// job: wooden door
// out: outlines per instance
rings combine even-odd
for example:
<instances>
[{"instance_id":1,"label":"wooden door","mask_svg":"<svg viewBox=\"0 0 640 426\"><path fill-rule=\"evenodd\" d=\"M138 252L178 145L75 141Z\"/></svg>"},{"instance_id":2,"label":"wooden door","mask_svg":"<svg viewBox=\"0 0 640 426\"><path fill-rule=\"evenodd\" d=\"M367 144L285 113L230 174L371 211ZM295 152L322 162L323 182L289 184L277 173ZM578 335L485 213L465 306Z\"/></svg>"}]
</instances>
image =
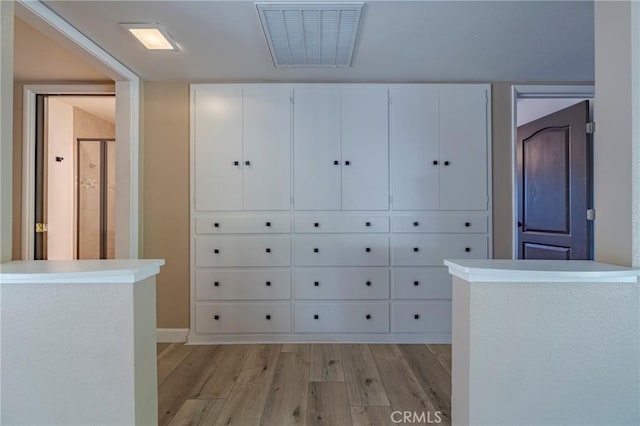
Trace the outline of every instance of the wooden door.
<instances>
[{"instance_id":1,"label":"wooden door","mask_svg":"<svg viewBox=\"0 0 640 426\"><path fill-rule=\"evenodd\" d=\"M242 88L230 88L216 87L214 88L198 88L194 93L194 120L195 206L197 211L218 210L241 210L243 202L242 189L242 116L243 112L242 103Z\"/></svg>"},{"instance_id":2,"label":"wooden door","mask_svg":"<svg viewBox=\"0 0 640 426\"><path fill-rule=\"evenodd\" d=\"M336 88L314 88L310 89L295 89L294 94L294 202L295 210L341 210L341 173L342 163L340 141L340 90Z\"/></svg>"},{"instance_id":3,"label":"wooden door","mask_svg":"<svg viewBox=\"0 0 640 426\"><path fill-rule=\"evenodd\" d=\"M266 87L260 88L245 88L243 95L243 130L243 206L245 210L290 210L290 173L291 105L290 100L291 92L288 88Z\"/></svg>"},{"instance_id":4,"label":"wooden door","mask_svg":"<svg viewBox=\"0 0 640 426\"><path fill-rule=\"evenodd\" d=\"M488 97L486 86L470 85L441 87L439 104L440 120L440 210L484 210L488 209L487 140L487 119Z\"/></svg>"},{"instance_id":5,"label":"wooden door","mask_svg":"<svg viewBox=\"0 0 640 426\"><path fill-rule=\"evenodd\" d=\"M591 159L592 143L586 132L586 124L589 120L588 100L529 123L518 128L518 177L517 190L518 212L518 259L591 259L591 226L587 218L587 209L591 207L592 182Z\"/></svg>"},{"instance_id":6,"label":"wooden door","mask_svg":"<svg viewBox=\"0 0 640 426\"><path fill-rule=\"evenodd\" d=\"M394 210L437 210L439 206L439 132L438 89L434 86L408 86L401 88L397 87L390 89L390 146L391 186Z\"/></svg>"},{"instance_id":7,"label":"wooden door","mask_svg":"<svg viewBox=\"0 0 640 426\"><path fill-rule=\"evenodd\" d=\"M342 125L341 125L342 143L342 210L388 210L389 206L388 139L388 93L386 88L346 88L341 90Z\"/></svg>"}]
</instances>

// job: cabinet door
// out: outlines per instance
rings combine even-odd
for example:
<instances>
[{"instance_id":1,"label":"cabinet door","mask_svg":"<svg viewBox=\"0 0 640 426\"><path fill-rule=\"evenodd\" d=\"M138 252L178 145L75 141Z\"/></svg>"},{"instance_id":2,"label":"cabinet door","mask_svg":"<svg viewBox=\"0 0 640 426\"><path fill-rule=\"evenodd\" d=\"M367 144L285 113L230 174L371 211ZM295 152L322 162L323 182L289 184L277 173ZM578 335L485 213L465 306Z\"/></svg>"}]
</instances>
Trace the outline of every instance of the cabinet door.
<instances>
[{"instance_id":1,"label":"cabinet door","mask_svg":"<svg viewBox=\"0 0 640 426\"><path fill-rule=\"evenodd\" d=\"M242 90L238 88L208 87L194 90L194 127L195 207L197 211L216 210L242 210Z\"/></svg>"},{"instance_id":2,"label":"cabinet door","mask_svg":"<svg viewBox=\"0 0 640 426\"><path fill-rule=\"evenodd\" d=\"M340 89L296 89L294 96L294 182L295 210L339 210L341 206L341 166L342 162L340 148Z\"/></svg>"},{"instance_id":3,"label":"cabinet door","mask_svg":"<svg viewBox=\"0 0 640 426\"><path fill-rule=\"evenodd\" d=\"M341 90L342 108L341 131L342 135L342 210L388 210L389 206L388 165L388 93L386 88L347 88Z\"/></svg>"},{"instance_id":4,"label":"cabinet door","mask_svg":"<svg viewBox=\"0 0 640 426\"><path fill-rule=\"evenodd\" d=\"M488 97L486 86L481 85L441 87L440 94L440 158L442 163L440 177L440 210L484 210L488 209L487 186L487 119Z\"/></svg>"},{"instance_id":5,"label":"cabinet door","mask_svg":"<svg viewBox=\"0 0 640 426\"><path fill-rule=\"evenodd\" d=\"M433 86L410 86L390 89L391 104L390 109L391 183L393 202L393 210L434 210L439 208L439 164L433 164L439 161L439 143L438 89Z\"/></svg>"},{"instance_id":6,"label":"cabinet door","mask_svg":"<svg viewBox=\"0 0 640 426\"><path fill-rule=\"evenodd\" d=\"M290 161L291 118L290 90L286 88L256 88L244 88L244 110L243 175L244 179L243 194L245 210L290 210Z\"/></svg>"}]
</instances>

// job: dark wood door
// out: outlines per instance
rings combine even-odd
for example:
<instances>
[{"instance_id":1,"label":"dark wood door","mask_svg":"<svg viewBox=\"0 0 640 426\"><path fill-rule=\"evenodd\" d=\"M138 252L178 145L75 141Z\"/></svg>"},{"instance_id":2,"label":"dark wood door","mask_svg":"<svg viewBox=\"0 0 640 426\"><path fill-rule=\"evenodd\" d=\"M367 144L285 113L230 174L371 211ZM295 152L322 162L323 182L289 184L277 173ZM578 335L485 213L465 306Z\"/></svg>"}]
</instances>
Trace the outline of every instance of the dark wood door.
<instances>
[{"instance_id":1,"label":"dark wood door","mask_svg":"<svg viewBox=\"0 0 640 426\"><path fill-rule=\"evenodd\" d=\"M518 259L546 259L559 260L592 259L592 222L587 219L587 211L592 205L592 150L591 135L587 133L586 124L589 120L589 106L587 100L519 127L518 132L517 162L518 172L517 192L518 210Z\"/></svg>"}]
</instances>

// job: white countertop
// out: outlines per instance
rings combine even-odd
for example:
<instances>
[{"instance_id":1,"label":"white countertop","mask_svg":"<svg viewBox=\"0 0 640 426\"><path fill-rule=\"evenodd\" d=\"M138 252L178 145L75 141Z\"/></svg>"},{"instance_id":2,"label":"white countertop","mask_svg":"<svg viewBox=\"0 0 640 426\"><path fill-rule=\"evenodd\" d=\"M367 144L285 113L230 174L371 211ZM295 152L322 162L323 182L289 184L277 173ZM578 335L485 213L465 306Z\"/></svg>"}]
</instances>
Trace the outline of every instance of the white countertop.
<instances>
[{"instance_id":1,"label":"white countertop","mask_svg":"<svg viewBox=\"0 0 640 426\"><path fill-rule=\"evenodd\" d=\"M640 275L640 269L592 261L582 261L578 260L568 261L538 260L445 260L444 264L449 267L449 273L468 282L637 282Z\"/></svg>"},{"instance_id":2,"label":"white countertop","mask_svg":"<svg viewBox=\"0 0 640 426\"><path fill-rule=\"evenodd\" d=\"M159 273L160 267L166 263L163 259L144 260L125 259L121 260L63 260L41 261L14 261L0 264L0 284L4 285L21 284L49 284L80 283L84 284L105 283L136 283Z\"/></svg>"}]
</instances>

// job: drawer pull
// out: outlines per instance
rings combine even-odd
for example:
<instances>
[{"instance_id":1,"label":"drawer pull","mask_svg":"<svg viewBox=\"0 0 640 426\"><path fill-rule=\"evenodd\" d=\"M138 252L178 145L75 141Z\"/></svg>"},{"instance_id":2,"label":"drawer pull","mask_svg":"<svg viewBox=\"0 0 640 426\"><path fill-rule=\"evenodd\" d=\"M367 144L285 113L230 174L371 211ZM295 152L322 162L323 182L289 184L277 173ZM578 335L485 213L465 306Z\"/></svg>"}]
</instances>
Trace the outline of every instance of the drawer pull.
<instances>
[{"instance_id":1,"label":"drawer pull","mask_svg":"<svg viewBox=\"0 0 640 426\"><path fill-rule=\"evenodd\" d=\"M420 282L418 281L414 281L413 284L415 286L419 286Z\"/></svg>"},{"instance_id":2,"label":"drawer pull","mask_svg":"<svg viewBox=\"0 0 640 426\"><path fill-rule=\"evenodd\" d=\"M271 253L271 249L270 248L266 248L265 251L267 253Z\"/></svg>"},{"instance_id":3,"label":"drawer pull","mask_svg":"<svg viewBox=\"0 0 640 426\"><path fill-rule=\"evenodd\" d=\"M346 162L345 160L345 165L348 166L350 165L350 161L348 159Z\"/></svg>"},{"instance_id":4,"label":"drawer pull","mask_svg":"<svg viewBox=\"0 0 640 426\"><path fill-rule=\"evenodd\" d=\"M235 166L239 166L239 161L233 161L233 165Z\"/></svg>"},{"instance_id":5,"label":"drawer pull","mask_svg":"<svg viewBox=\"0 0 640 426\"><path fill-rule=\"evenodd\" d=\"M470 227L471 225L471 223L469 222L465 222L464 226L466 227Z\"/></svg>"},{"instance_id":6,"label":"drawer pull","mask_svg":"<svg viewBox=\"0 0 640 426\"><path fill-rule=\"evenodd\" d=\"M420 315L419 314L415 314L414 317L414 319L418 320L419 318L420 320Z\"/></svg>"},{"instance_id":7,"label":"drawer pull","mask_svg":"<svg viewBox=\"0 0 640 426\"><path fill-rule=\"evenodd\" d=\"M271 222L266 222L265 225L267 227L271 227Z\"/></svg>"},{"instance_id":8,"label":"drawer pull","mask_svg":"<svg viewBox=\"0 0 640 426\"><path fill-rule=\"evenodd\" d=\"M270 320L271 319L271 315L268 314L265 316L266 320Z\"/></svg>"},{"instance_id":9,"label":"drawer pull","mask_svg":"<svg viewBox=\"0 0 640 426\"><path fill-rule=\"evenodd\" d=\"M418 227L420 225L418 221L414 221L413 224L414 227Z\"/></svg>"},{"instance_id":10,"label":"drawer pull","mask_svg":"<svg viewBox=\"0 0 640 426\"><path fill-rule=\"evenodd\" d=\"M314 320L318 320L319 319L319 315L318 314L314 314Z\"/></svg>"},{"instance_id":11,"label":"drawer pull","mask_svg":"<svg viewBox=\"0 0 640 426\"><path fill-rule=\"evenodd\" d=\"M414 247L413 250L413 252L419 252L419 247Z\"/></svg>"},{"instance_id":12,"label":"drawer pull","mask_svg":"<svg viewBox=\"0 0 640 426\"><path fill-rule=\"evenodd\" d=\"M333 164L335 165L339 165L341 163L337 160L334 160Z\"/></svg>"},{"instance_id":13,"label":"drawer pull","mask_svg":"<svg viewBox=\"0 0 640 426\"><path fill-rule=\"evenodd\" d=\"M433 165L438 165L438 161L437 160L433 160Z\"/></svg>"},{"instance_id":14,"label":"drawer pull","mask_svg":"<svg viewBox=\"0 0 640 426\"><path fill-rule=\"evenodd\" d=\"M212 317L216 320L216 321L220 319L220 316L216 314Z\"/></svg>"},{"instance_id":15,"label":"drawer pull","mask_svg":"<svg viewBox=\"0 0 640 426\"><path fill-rule=\"evenodd\" d=\"M366 284L366 286L371 286L372 285L371 281L367 281Z\"/></svg>"},{"instance_id":16,"label":"drawer pull","mask_svg":"<svg viewBox=\"0 0 640 426\"><path fill-rule=\"evenodd\" d=\"M216 228L217 228L219 227L219 223L215 222L214 224L213 222L213 226Z\"/></svg>"},{"instance_id":17,"label":"drawer pull","mask_svg":"<svg viewBox=\"0 0 640 426\"><path fill-rule=\"evenodd\" d=\"M219 282L217 281L213 283L215 287L218 287L219 286Z\"/></svg>"},{"instance_id":18,"label":"drawer pull","mask_svg":"<svg viewBox=\"0 0 640 426\"><path fill-rule=\"evenodd\" d=\"M450 164L450 161L444 161L444 165L447 166L451 165Z\"/></svg>"},{"instance_id":19,"label":"drawer pull","mask_svg":"<svg viewBox=\"0 0 640 426\"><path fill-rule=\"evenodd\" d=\"M471 248L470 247L466 247L465 250L465 252L471 252Z\"/></svg>"},{"instance_id":20,"label":"drawer pull","mask_svg":"<svg viewBox=\"0 0 640 426\"><path fill-rule=\"evenodd\" d=\"M215 254L219 254L220 253L219 249L214 249L213 252Z\"/></svg>"},{"instance_id":21,"label":"drawer pull","mask_svg":"<svg viewBox=\"0 0 640 426\"><path fill-rule=\"evenodd\" d=\"M314 248L313 251L315 253L319 253L319 248Z\"/></svg>"},{"instance_id":22,"label":"drawer pull","mask_svg":"<svg viewBox=\"0 0 640 426\"><path fill-rule=\"evenodd\" d=\"M243 163L247 166L250 166L251 164L251 162L249 161L245 161L245 163Z\"/></svg>"},{"instance_id":23,"label":"drawer pull","mask_svg":"<svg viewBox=\"0 0 640 426\"><path fill-rule=\"evenodd\" d=\"M366 247L365 250L367 252L371 252L371 248L370 247Z\"/></svg>"},{"instance_id":24,"label":"drawer pull","mask_svg":"<svg viewBox=\"0 0 640 426\"><path fill-rule=\"evenodd\" d=\"M319 281L315 281L314 284L314 286L318 287L319 285Z\"/></svg>"},{"instance_id":25,"label":"drawer pull","mask_svg":"<svg viewBox=\"0 0 640 426\"><path fill-rule=\"evenodd\" d=\"M373 317L369 314L366 314L365 318L368 320L369 320Z\"/></svg>"},{"instance_id":26,"label":"drawer pull","mask_svg":"<svg viewBox=\"0 0 640 426\"><path fill-rule=\"evenodd\" d=\"M271 286L271 282L270 281L266 281L265 284L268 288L269 287Z\"/></svg>"},{"instance_id":27,"label":"drawer pull","mask_svg":"<svg viewBox=\"0 0 640 426\"><path fill-rule=\"evenodd\" d=\"M318 228L320 225L320 223L318 222L314 222L314 227Z\"/></svg>"},{"instance_id":28,"label":"drawer pull","mask_svg":"<svg viewBox=\"0 0 640 426\"><path fill-rule=\"evenodd\" d=\"M371 227L371 222L366 222L365 225L367 227Z\"/></svg>"}]
</instances>

